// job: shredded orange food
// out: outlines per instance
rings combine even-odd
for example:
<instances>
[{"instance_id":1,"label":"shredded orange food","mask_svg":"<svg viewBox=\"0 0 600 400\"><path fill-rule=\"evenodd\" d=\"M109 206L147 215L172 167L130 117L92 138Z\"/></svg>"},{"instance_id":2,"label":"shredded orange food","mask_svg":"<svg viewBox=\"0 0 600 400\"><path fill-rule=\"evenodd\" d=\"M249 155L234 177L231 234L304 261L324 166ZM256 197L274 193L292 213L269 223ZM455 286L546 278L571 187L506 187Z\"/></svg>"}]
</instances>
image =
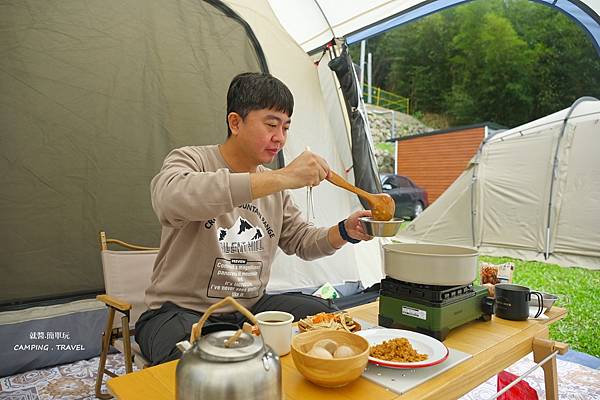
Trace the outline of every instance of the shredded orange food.
<instances>
[{"instance_id":1,"label":"shredded orange food","mask_svg":"<svg viewBox=\"0 0 600 400\"><path fill-rule=\"evenodd\" d=\"M352 332L360 329L359 324L354 321L346 312L334 313L326 313L322 312L313 316L308 316L298 321L298 326L301 331L306 331L320 329L326 329L345 330L349 332Z\"/></svg>"},{"instance_id":2,"label":"shredded orange food","mask_svg":"<svg viewBox=\"0 0 600 400\"><path fill-rule=\"evenodd\" d=\"M371 347L370 354L373 357L383 360L397 362L415 362L427 360L428 355L418 353L406 338L397 338L389 340L375 346Z\"/></svg>"},{"instance_id":3,"label":"shredded orange food","mask_svg":"<svg viewBox=\"0 0 600 400\"><path fill-rule=\"evenodd\" d=\"M312 323L328 322L332 320L336 319L336 317L336 315L332 314L321 313L316 315L312 318ZM337 318L337 319L339 319L339 317Z\"/></svg>"}]
</instances>

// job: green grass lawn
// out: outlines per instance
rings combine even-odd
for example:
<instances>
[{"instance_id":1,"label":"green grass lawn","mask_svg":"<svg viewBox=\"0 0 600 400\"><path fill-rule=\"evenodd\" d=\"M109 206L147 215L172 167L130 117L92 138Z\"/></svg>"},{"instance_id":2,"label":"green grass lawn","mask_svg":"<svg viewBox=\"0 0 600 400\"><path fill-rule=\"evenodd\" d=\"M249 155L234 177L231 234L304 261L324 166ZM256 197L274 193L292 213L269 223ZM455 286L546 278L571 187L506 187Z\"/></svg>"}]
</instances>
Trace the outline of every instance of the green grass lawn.
<instances>
[{"instance_id":1,"label":"green grass lawn","mask_svg":"<svg viewBox=\"0 0 600 400\"><path fill-rule=\"evenodd\" d=\"M568 309L568 316L550 326L550 334L552 338L569 344L572 349L600 357L600 271L593 271L581 268L566 268L555 265L532 261L528 262L504 257L494 257L480 256L480 260L496 264L504 263L509 261L515 264L513 283L524 285L534 290L558 295L559 297L555 305Z\"/></svg>"}]
</instances>

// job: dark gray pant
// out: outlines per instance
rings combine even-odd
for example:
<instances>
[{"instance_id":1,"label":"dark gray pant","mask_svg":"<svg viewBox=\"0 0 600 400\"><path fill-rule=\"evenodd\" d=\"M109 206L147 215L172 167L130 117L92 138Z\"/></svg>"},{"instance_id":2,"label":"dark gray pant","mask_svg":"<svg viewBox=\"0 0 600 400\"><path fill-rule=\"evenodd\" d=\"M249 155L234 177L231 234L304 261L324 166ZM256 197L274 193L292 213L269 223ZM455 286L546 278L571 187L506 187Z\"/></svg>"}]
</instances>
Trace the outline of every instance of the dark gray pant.
<instances>
[{"instance_id":1,"label":"dark gray pant","mask_svg":"<svg viewBox=\"0 0 600 400\"><path fill-rule=\"evenodd\" d=\"M180 307L173 303L167 302L159 309L145 311L136 323L135 330L135 338L145 358L155 365L180 358L181 353L176 346L177 342L190 339L192 325L200 319L202 313ZM265 311L284 311L293 314L296 321L307 316L323 312L339 311L337 307L329 301L312 296L299 293L286 293L275 295L263 295L250 311L255 314ZM225 329L237 330L246 319L238 311L209 317L202 331L203 334Z\"/></svg>"}]
</instances>

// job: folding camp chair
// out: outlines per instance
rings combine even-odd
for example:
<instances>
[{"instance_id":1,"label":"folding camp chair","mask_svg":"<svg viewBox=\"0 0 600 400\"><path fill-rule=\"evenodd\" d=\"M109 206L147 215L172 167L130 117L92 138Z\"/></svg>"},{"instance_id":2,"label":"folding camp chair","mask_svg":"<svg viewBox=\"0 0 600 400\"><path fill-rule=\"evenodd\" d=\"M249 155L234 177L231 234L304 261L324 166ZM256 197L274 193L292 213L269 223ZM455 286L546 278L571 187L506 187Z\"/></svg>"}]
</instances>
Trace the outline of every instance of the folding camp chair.
<instances>
[{"instance_id":1,"label":"folding camp chair","mask_svg":"<svg viewBox=\"0 0 600 400\"><path fill-rule=\"evenodd\" d=\"M105 232L100 231L100 246L106 294L98 295L97 299L105 304L108 308L108 317L105 329L102 335L102 345L95 388L96 396L101 399L111 399L111 395L107 393L102 393L101 388L104 374L115 377L115 373L106 368L106 359L111 346L124 354L125 359L126 373L132 372L132 359L138 368L144 368L150 364L143 357L137 343L133 340L135 322L146 309L144 301L145 291L149 285L155 260L159 249L134 245L115 239L107 239ZM108 250L108 244L119 245L121 250ZM115 312L122 314L121 318L115 318Z\"/></svg>"}]
</instances>

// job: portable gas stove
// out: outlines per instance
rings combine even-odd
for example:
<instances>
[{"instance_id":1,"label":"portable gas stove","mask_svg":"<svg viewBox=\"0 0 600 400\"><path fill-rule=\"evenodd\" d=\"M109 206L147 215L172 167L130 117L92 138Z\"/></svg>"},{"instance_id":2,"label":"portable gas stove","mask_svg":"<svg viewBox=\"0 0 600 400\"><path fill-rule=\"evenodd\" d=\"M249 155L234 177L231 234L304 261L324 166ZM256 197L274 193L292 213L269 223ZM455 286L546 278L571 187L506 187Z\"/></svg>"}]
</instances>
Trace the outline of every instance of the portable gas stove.
<instances>
[{"instance_id":1,"label":"portable gas stove","mask_svg":"<svg viewBox=\"0 0 600 400\"><path fill-rule=\"evenodd\" d=\"M406 329L422 333L443 341L450 330L474 320L479 319L488 321L491 317L491 308L486 301L488 294L487 288L471 284L458 286L440 286L426 285L406 282L387 277L381 281L379 307L379 325L390 328Z\"/></svg>"}]
</instances>

